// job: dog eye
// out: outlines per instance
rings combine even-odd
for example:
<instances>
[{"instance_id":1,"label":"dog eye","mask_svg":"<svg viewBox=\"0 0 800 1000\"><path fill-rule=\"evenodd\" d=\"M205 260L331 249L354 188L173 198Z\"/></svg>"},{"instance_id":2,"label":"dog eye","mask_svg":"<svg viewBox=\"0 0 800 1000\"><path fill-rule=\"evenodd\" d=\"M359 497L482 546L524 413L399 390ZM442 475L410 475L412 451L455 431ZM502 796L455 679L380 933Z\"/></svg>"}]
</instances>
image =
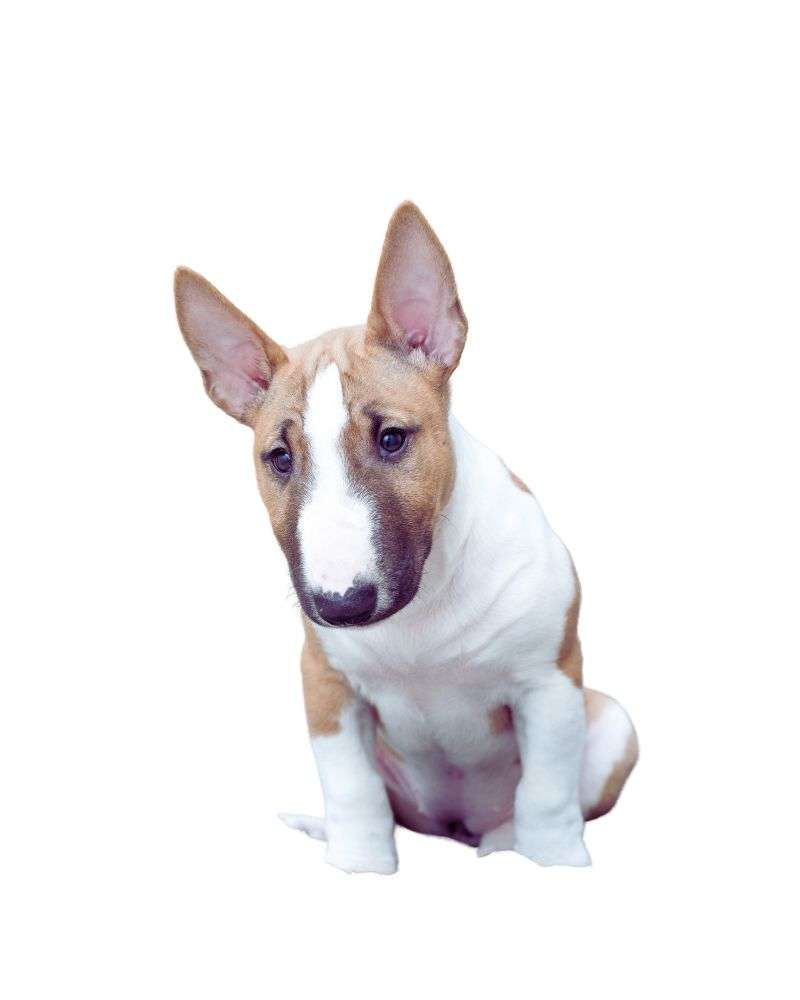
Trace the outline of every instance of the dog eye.
<instances>
[{"instance_id":1,"label":"dog eye","mask_svg":"<svg viewBox=\"0 0 800 1000\"><path fill-rule=\"evenodd\" d=\"M381 432L379 439L379 445L382 455L390 455L397 454L404 446L407 439L407 435L405 431L399 428L391 427Z\"/></svg>"},{"instance_id":2,"label":"dog eye","mask_svg":"<svg viewBox=\"0 0 800 1000\"><path fill-rule=\"evenodd\" d=\"M275 472L279 475L285 477L291 473L293 466L293 462L291 454L286 448L278 447L268 452L263 452L261 457L265 464L269 463Z\"/></svg>"}]
</instances>

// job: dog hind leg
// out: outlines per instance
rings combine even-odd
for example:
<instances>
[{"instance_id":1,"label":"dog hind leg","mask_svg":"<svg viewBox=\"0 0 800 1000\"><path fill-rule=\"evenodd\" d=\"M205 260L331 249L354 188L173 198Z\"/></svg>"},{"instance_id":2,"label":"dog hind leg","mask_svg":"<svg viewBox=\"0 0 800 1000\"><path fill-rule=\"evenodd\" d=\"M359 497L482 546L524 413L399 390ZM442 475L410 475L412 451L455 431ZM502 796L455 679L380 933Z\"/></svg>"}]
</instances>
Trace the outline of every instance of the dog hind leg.
<instances>
[{"instance_id":1,"label":"dog hind leg","mask_svg":"<svg viewBox=\"0 0 800 1000\"><path fill-rule=\"evenodd\" d=\"M611 810L616 803L624 785L638 759L638 743L635 730L626 712L615 700L606 695L591 689L584 689L587 720L586 743L580 781L580 802L584 817L587 821L601 817ZM500 851L510 851L514 849L515 836L513 818L483 835L477 856L484 856Z\"/></svg>"},{"instance_id":2,"label":"dog hind leg","mask_svg":"<svg viewBox=\"0 0 800 1000\"><path fill-rule=\"evenodd\" d=\"M624 785L638 759L638 743L635 730L628 715L618 702L606 695L586 688L585 695L587 718L587 731L585 752L580 782L580 798L582 810L586 821L596 819L610 811L617 801Z\"/></svg>"}]
</instances>

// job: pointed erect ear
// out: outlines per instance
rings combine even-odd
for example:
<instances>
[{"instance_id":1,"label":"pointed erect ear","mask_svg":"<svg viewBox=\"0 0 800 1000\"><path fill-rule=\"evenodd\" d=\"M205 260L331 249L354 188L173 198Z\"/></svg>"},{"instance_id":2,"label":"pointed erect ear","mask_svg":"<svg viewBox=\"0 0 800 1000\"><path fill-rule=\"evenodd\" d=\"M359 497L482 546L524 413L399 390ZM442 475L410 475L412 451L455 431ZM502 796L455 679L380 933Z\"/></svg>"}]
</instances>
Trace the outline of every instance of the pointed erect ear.
<instances>
[{"instance_id":1,"label":"pointed erect ear","mask_svg":"<svg viewBox=\"0 0 800 1000\"><path fill-rule=\"evenodd\" d=\"M203 277L187 268L178 268L175 274L175 297L178 322L188 346L201 371L206 390L213 401L229 414L244 423L249 423L255 403L269 384L277 367L287 360L286 353Z\"/></svg>"},{"instance_id":2,"label":"pointed erect ear","mask_svg":"<svg viewBox=\"0 0 800 1000\"><path fill-rule=\"evenodd\" d=\"M467 322L461 307L450 262L439 240L418 208L410 202L405 202L396 210L390 221L378 270L369 322L370 335L397 349L407 352L417 349L443 368L447 376L457 366L466 338Z\"/></svg>"}]
</instances>

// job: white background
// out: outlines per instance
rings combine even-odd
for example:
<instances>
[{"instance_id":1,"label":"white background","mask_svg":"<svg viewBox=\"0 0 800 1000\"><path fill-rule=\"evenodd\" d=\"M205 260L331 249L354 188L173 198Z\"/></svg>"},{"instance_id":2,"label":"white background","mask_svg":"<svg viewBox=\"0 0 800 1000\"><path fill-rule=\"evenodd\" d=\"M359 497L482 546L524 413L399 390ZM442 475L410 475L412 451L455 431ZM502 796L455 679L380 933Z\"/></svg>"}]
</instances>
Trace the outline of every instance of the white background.
<instances>
[{"instance_id":1,"label":"white background","mask_svg":"<svg viewBox=\"0 0 800 1000\"><path fill-rule=\"evenodd\" d=\"M3 674L0 793L4 998L171 998L502 996L792 995L797 883L797 370L799 242L798 27L794 3L661 3L22 4L5 17L0 56L4 110L2 177ZM278 810L319 812L320 798L302 712L297 662L301 631L286 569L256 492L248 432L210 405L174 322L170 275L179 262L201 270L275 337L289 344L365 316L385 223L403 198L419 203L449 249L471 327L453 395L460 419L530 484L574 555L583 584L587 682L621 699L639 728L643 757L616 811L587 830L593 870L541 869L511 854L479 861L461 845L399 832L400 874L348 877L324 865L321 846L280 826Z\"/></svg>"}]
</instances>

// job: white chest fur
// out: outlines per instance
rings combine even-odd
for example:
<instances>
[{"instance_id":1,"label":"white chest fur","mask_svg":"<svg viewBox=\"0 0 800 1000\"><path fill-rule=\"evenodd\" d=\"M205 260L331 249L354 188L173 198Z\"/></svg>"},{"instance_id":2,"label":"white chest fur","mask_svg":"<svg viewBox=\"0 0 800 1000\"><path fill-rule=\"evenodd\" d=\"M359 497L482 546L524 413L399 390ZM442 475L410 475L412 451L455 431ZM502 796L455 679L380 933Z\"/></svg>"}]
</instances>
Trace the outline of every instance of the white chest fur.
<instances>
[{"instance_id":1,"label":"white chest fur","mask_svg":"<svg viewBox=\"0 0 800 1000\"><path fill-rule=\"evenodd\" d=\"M541 671L552 671L563 636L566 612L575 594L570 555L548 524L535 498L517 485L500 459L450 420L456 459L456 479L453 493L435 531L433 545L417 596L407 607L383 622L359 629L317 629L329 661L379 713L388 742L405 756L440 754L457 766L472 766L498 752L488 713L512 699L518 689L534 683Z\"/></svg>"}]
</instances>

